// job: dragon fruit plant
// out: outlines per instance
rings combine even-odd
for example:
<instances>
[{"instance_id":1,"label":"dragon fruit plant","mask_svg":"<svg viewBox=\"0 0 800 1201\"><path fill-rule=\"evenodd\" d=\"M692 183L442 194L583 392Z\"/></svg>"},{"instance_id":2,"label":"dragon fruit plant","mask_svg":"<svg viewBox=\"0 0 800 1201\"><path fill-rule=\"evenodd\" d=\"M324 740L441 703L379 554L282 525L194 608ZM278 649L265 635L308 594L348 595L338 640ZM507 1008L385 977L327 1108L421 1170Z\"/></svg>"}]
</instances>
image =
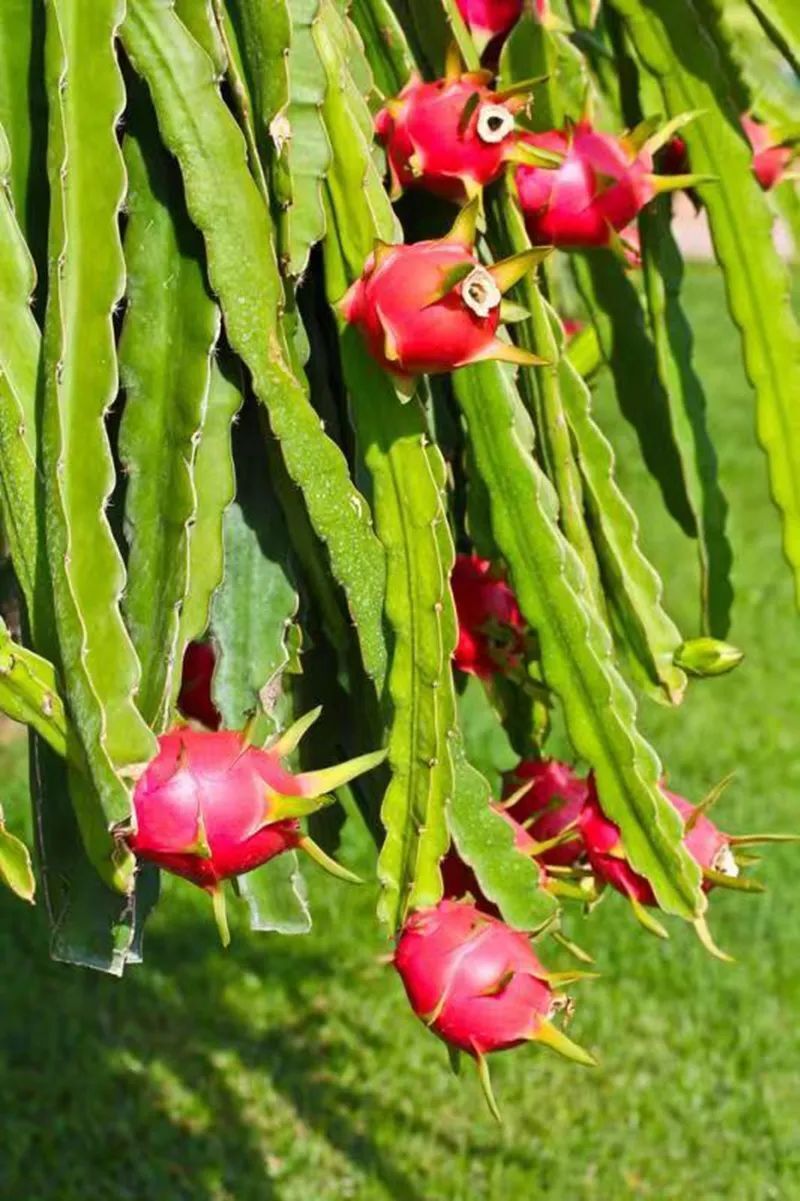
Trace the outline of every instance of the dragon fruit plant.
<instances>
[{"instance_id":1,"label":"dragon fruit plant","mask_svg":"<svg viewBox=\"0 0 800 1201\"><path fill-rule=\"evenodd\" d=\"M360 940L389 943L412 1011L454 1052L474 1058L489 1099L488 1055L532 1041L587 1064L593 1059L565 1036L567 975L542 966L565 949L589 959L594 925L604 920L598 893L622 892L651 930L692 924L712 948L705 912L723 885L752 890L746 839L721 833L706 812L663 788L664 768L639 723L639 706L672 705L735 667L743 655L727 642L733 596L726 513L685 311L668 191L689 186L706 215L751 382L787 559L800 585L800 426L800 336L771 234L774 211L796 212L790 145L796 121L727 24L689 0L432 0L286 3L52 0L0 5L0 529L15 593L5 597L0 635L0 710L30 726L31 851L0 817L0 880L49 914L54 958L119 975L144 956L159 871L208 892L225 942L229 915L260 930L307 932L313 926L301 875L316 863L349 880L333 827L358 819L377 845L360 874L377 892L377 923ZM668 610L661 575L675 560L651 561L591 391L606 368L669 510L696 547L696 615L682 631ZM800 57L790 23L768 18L771 59ZM665 149L679 136L691 166L665 172ZM735 116L768 98L770 131ZM316 811L340 800L342 822L322 822ZM169 921L171 889L158 902Z\"/></svg>"}]
</instances>

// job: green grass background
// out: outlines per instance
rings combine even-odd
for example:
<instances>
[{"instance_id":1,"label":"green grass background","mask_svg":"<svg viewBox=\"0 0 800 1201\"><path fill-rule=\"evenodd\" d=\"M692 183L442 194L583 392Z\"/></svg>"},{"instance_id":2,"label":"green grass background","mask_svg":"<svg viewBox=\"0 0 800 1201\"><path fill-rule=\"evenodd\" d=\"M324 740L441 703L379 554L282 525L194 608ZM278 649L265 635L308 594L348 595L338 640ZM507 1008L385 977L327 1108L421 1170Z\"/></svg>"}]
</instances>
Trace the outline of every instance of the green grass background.
<instances>
[{"instance_id":1,"label":"green grass background","mask_svg":"<svg viewBox=\"0 0 800 1201\"><path fill-rule=\"evenodd\" d=\"M237 920L230 952L221 952L205 898L180 881L168 881L162 905L148 928L145 963L119 981L48 962L44 922L12 898L0 895L0 1192L1 1201L342 1201L477 1201L488 1198L595 1201L795 1201L800 1188L800 849L775 847L762 866L766 897L714 894L710 920L718 941L738 957L735 968L712 961L683 927L664 945L641 931L615 895L573 933L595 952L603 979L580 987L572 1035L598 1053L602 1067L589 1073L532 1047L493 1059L495 1086L507 1121L499 1130L488 1116L472 1072L457 1080L448 1071L444 1049L409 1014L398 981L378 960L386 950L373 919L373 889L349 889L309 872L316 925L310 937L254 936ZM737 555L734 639L749 656L733 677L695 684L678 713L647 703L643 722L662 752L672 786L696 799L734 766L738 774L718 812L730 830L800 829L800 626L792 608L790 576L780 557L778 523L767 498L765 465L753 439L753 405L716 275L698 268L687 288L731 512L730 525ZM633 441L604 392L598 408L619 449L619 475L642 513L644 540L666 579L669 602L684 631L693 632L696 616L693 549L666 520ZM13 819L24 803L24 744L0 747L4 805ZM368 868L367 850L354 840L343 857Z\"/></svg>"}]
</instances>

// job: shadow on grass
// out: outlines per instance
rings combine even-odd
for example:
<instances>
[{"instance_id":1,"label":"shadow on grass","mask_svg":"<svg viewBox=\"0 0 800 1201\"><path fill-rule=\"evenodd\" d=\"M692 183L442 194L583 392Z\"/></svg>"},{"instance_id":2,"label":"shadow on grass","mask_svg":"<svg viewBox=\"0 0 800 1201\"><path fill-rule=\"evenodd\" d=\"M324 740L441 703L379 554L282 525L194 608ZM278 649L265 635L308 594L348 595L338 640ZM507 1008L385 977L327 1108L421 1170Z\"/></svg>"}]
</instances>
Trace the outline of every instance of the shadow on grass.
<instances>
[{"instance_id":1,"label":"shadow on grass","mask_svg":"<svg viewBox=\"0 0 800 1201\"><path fill-rule=\"evenodd\" d=\"M229 954L221 954L200 898L172 906L169 920L149 939L147 966L130 969L121 982L44 960L41 924L3 895L0 899L0 960L3 965L3 1019L0 1031L0 1165L0 1197L37 1201L91 1201L108 1198L268 1201L282 1198L281 1178L303 1159L303 1145L313 1141L317 1157L344 1157L356 1170L379 1181L390 1196L423 1201L413 1182L370 1137L370 1119L408 1129L409 1119L387 1103L370 1081L369 1063L380 1061L384 1040L342 1011L341 996L328 1021L326 1001L336 963L323 957L311 939L280 941L280 955L272 953L277 941L238 930ZM436 1130L425 1126L425 1137L436 1139Z\"/></svg>"}]
</instances>

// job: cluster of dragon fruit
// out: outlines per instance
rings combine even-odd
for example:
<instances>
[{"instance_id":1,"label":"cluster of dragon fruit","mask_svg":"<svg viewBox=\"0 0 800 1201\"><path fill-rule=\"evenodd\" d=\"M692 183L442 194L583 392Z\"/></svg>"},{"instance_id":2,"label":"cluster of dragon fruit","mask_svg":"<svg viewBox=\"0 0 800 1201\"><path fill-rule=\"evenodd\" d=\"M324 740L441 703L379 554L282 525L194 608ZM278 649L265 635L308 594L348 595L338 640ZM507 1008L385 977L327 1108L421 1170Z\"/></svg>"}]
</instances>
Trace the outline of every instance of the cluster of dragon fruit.
<instances>
[{"instance_id":1,"label":"cluster of dragon fruit","mask_svg":"<svg viewBox=\"0 0 800 1201\"><path fill-rule=\"evenodd\" d=\"M433 83L414 78L377 115L375 133L385 150L393 198L410 189L428 191L460 208L450 233L437 240L377 246L339 307L344 320L358 328L371 355L406 392L421 374L447 372L488 358L528 364L540 361L497 335L510 310L503 296L541 257L536 249L484 266L474 249L484 190L504 174L509 179L533 247L617 249L633 268L636 262L635 218L656 195L695 183L676 121L664 130L612 134L595 129L589 117L567 128L533 133L518 121L530 100L523 90L497 91L491 67L474 73L455 70ZM319 711L309 714L265 747L251 746L246 733L223 730L210 693L215 653L209 644L192 644L186 655L180 706L187 723L160 737L159 752L136 784L130 846L139 858L183 877L211 894L223 942L229 941L222 884L289 850L301 850L342 879L354 878L305 834L301 820L332 800L332 791L383 761L383 750L327 769L293 774L286 762ZM574 1005L565 988L591 971L549 971L532 944L550 935L586 965L593 957L558 928L532 932L512 929L453 846L442 863L443 899L435 906L408 913L392 957L414 1014L454 1052L473 1057L493 1111L495 1107L485 1056L534 1040L586 1066L595 1060L563 1031ZM537 748L512 771L492 805L511 829L516 852L537 863L540 887L585 913L610 889L623 896L638 920L652 933L666 938L653 888L629 863L620 830L608 816L591 771L543 756ZM502 565L460 553L451 579L460 628L453 667L491 690L494 680L515 676L524 660L528 632ZM759 890L747 870L754 861L747 847L765 836L725 834L707 814L721 787L696 804L662 786L663 795L683 822L683 844L702 872L704 889ZM500 46L522 11L522 0L458 0L459 10L487 63L496 62ZM764 189L773 186L787 166L792 151L772 143L766 127L745 115L742 126L754 150L754 172ZM696 931L710 952L724 958L702 917ZM550 19L545 0L538 0L535 11L542 22Z\"/></svg>"}]
</instances>

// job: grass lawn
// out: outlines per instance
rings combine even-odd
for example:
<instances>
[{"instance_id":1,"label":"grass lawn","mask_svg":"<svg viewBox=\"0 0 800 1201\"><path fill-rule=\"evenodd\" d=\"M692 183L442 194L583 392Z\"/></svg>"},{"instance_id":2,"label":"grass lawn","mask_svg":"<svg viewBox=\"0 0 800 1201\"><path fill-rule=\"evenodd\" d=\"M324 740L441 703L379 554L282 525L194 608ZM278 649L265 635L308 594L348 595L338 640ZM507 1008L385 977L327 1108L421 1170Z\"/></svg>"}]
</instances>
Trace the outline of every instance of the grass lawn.
<instances>
[{"instance_id":1,"label":"grass lawn","mask_svg":"<svg viewBox=\"0 0 800 1201\"><path fill-rule=\"evenodd\" d=\"M499 1130L488 1116L472 1072L454 1080L443 1048L409 1015L398 980L378 960L386 948L373 921L374 890L345 888L309 872L316 924L311 937L253 936L237 921L231 951L221 952L205 897L172 880L146 939L146 962L119 981L48 962L43 923L6 894L0 896L0 1192L1 1201L342 1201L476 1201L480 1199L608 1201L796 1201L800 1193L800 849L770 848L760 874L771 887L765 898L714 894L711 919L716 939L739 959L734 968L709 959L686 928L664 945L639 930L621 899L611 895L586 925L575 919L576 937L595 951L603 979L580 987L572 1034L602 1058L599 1070L586 1072L532 1047L494 1060L494 1080L506 1122ZM687 287L732 512L730 526L737 556L734 640L749 653L743 667L725 680L695 684L679 713L647 703L643 721L660 749L673 786L696 799L734 766L739 772L719 810L732 830L800 828L799 639L788 572L780 557L778 523L767 498L764 461L753 445L753 402L738 365L738 341L726 317L720 282L710 271L696 270ZM597 403L619 447L621 479L643 512L643 539L661 568L673 613L688 633L695 623L693 549L666 519L640 467L633 440L604 394ZM12 817L24 793L24 744L0 747L4 805ZM367 866L366 848L353 844L343 857Z\"/></svg>"}]
</instances>

